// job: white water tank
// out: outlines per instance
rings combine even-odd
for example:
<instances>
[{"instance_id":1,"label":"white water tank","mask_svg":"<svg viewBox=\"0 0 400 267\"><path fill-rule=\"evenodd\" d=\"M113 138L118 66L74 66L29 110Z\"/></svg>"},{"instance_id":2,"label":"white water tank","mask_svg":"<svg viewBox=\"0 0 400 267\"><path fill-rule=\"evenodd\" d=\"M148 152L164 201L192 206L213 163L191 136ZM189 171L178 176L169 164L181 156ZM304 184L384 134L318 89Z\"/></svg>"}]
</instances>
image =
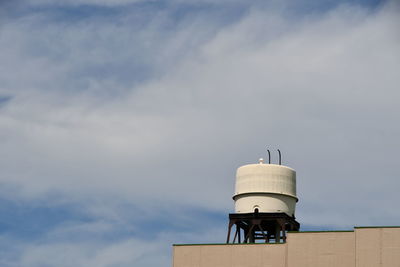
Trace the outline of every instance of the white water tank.
<instances>
[{"instance_id":1,"label":"white water tank","mask_svg":"<svg viewBox=\"0 0 400 267\"><path fill-rule=\"evenodd\" d=\"M295 213L295 206L298 199L296 195L296 171L283 165L269 164L264 164L260 158L260 163L245 165L238 168L236 176L235 193L233 197L235 204L235 213L254 213L258 208L258 212L273 213L285 213L293 217Z\"/></svg>"}]
</instances>

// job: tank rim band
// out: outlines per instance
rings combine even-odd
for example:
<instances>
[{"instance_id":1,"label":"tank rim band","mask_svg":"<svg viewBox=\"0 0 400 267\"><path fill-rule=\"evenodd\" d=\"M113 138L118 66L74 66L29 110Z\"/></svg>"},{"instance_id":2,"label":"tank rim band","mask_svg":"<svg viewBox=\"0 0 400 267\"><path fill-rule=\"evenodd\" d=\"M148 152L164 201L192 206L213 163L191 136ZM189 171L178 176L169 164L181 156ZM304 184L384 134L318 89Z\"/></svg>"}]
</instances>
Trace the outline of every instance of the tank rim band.
<instances>
[{"instance_id":1,"label":"tank rim band","mask_svg":"<svg viewBox=\"0 0 400 267\"><path fill-rule=\"evenodd\" d=\"M289 194L282 193L270 192L243 192L245 193L240 193L233 196L232 198L235 202L236 200L236 198L239 197L253 195L271 195L269 194L276 195L282 195L294 198L295 200L296 198L296 202L298 202L298 198L296 196Z\"/></svg>"}]
</instances>

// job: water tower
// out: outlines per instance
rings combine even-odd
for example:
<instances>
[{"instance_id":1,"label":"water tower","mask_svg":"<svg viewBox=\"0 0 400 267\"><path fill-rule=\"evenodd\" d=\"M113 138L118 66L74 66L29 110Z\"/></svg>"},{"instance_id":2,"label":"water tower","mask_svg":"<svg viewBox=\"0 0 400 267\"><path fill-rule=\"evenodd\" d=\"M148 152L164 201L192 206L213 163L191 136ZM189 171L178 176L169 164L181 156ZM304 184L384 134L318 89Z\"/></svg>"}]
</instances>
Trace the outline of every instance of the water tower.
<instances>
[{"instance_id":1,"label":"water tower","mask_svg":"<svg viewBox=\"0 0 400 267\"><path fill-rule=\"evenodd\" d=\"M254 243L258 240L268 243L274 242L278 243L286 241L286 231L299 231L300 225L295 219L295 207L298 200L296 193L296 171L286 166L281 165L281 154L278 149L279 157L279 164L271 164L270 150L268 151L269 159L267 164L261 158L257 164L250 164L239 167L236 174L235 194L233 197L235 204L235 213L229 214L229 226L228 230L227 243ZM236 228L231 242L231 231L235 224Z\"/></svg>"}]
</instances>

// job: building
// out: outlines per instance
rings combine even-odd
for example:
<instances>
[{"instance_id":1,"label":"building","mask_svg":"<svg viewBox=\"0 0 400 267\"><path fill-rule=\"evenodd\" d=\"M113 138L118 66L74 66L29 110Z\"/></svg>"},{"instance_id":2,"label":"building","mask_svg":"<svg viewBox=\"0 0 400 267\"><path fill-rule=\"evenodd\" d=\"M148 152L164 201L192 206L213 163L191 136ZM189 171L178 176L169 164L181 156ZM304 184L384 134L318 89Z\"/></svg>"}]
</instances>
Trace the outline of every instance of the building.
<instances>
[{"instance_id":1,"label":"building","mask_svg":"<svg viewBox=\"0 0 400 267\"><path fill-rule=\"evenodd\" d=\"M289 232L285 243L209 244L189 244L173 246L173 267L400 267L400 227L355 227L353 231L295 232Z\"/></svg>"},{"instance_id":2,"label":"building","mask_svg":"<svg viewBox=\"0 0 400 267\"><path fill-rule=\"evenodd\" d=\"M356 227L351 231L315 231L303 232L299 231L300 226L295 217L295 207L298 200L296 193L296 172L291 168L281 165L281 154L279 150L279 164L271 164L270 150L268 151L269 159L267 165L261 158L258 164L248 164L237 169L235 192L233 199L235 203L235 213L229 214L228 234L225 244L185 244L173 246L173 267L400 267L400 227Z\"/></svg>"}]
</instances>

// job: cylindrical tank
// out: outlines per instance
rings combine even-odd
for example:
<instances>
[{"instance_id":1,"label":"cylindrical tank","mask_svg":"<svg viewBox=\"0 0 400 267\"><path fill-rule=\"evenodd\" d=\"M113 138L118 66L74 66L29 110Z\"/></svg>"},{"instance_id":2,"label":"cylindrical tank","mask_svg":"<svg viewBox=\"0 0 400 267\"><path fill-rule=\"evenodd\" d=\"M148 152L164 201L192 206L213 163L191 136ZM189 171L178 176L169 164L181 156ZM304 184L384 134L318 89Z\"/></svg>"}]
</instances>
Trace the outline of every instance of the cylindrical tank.
<instances>
[{"instance_id":1,"label":"cylindrical tank","mask_svg":"<svg viewBox=\"0 0 400 267\"><path fill-rule=\"evenodd\" d=\"M292 169L286 166L273 164L264 164L261 159L259 164L251 164L242 166L237 169L235 191L233 198L235 202L235 213L252 213L258 210L258 212L273 213L285 213L293 217L295 213L295 206L298 199L296 195L296 172Z\"/></svg>"}]
</instances>

